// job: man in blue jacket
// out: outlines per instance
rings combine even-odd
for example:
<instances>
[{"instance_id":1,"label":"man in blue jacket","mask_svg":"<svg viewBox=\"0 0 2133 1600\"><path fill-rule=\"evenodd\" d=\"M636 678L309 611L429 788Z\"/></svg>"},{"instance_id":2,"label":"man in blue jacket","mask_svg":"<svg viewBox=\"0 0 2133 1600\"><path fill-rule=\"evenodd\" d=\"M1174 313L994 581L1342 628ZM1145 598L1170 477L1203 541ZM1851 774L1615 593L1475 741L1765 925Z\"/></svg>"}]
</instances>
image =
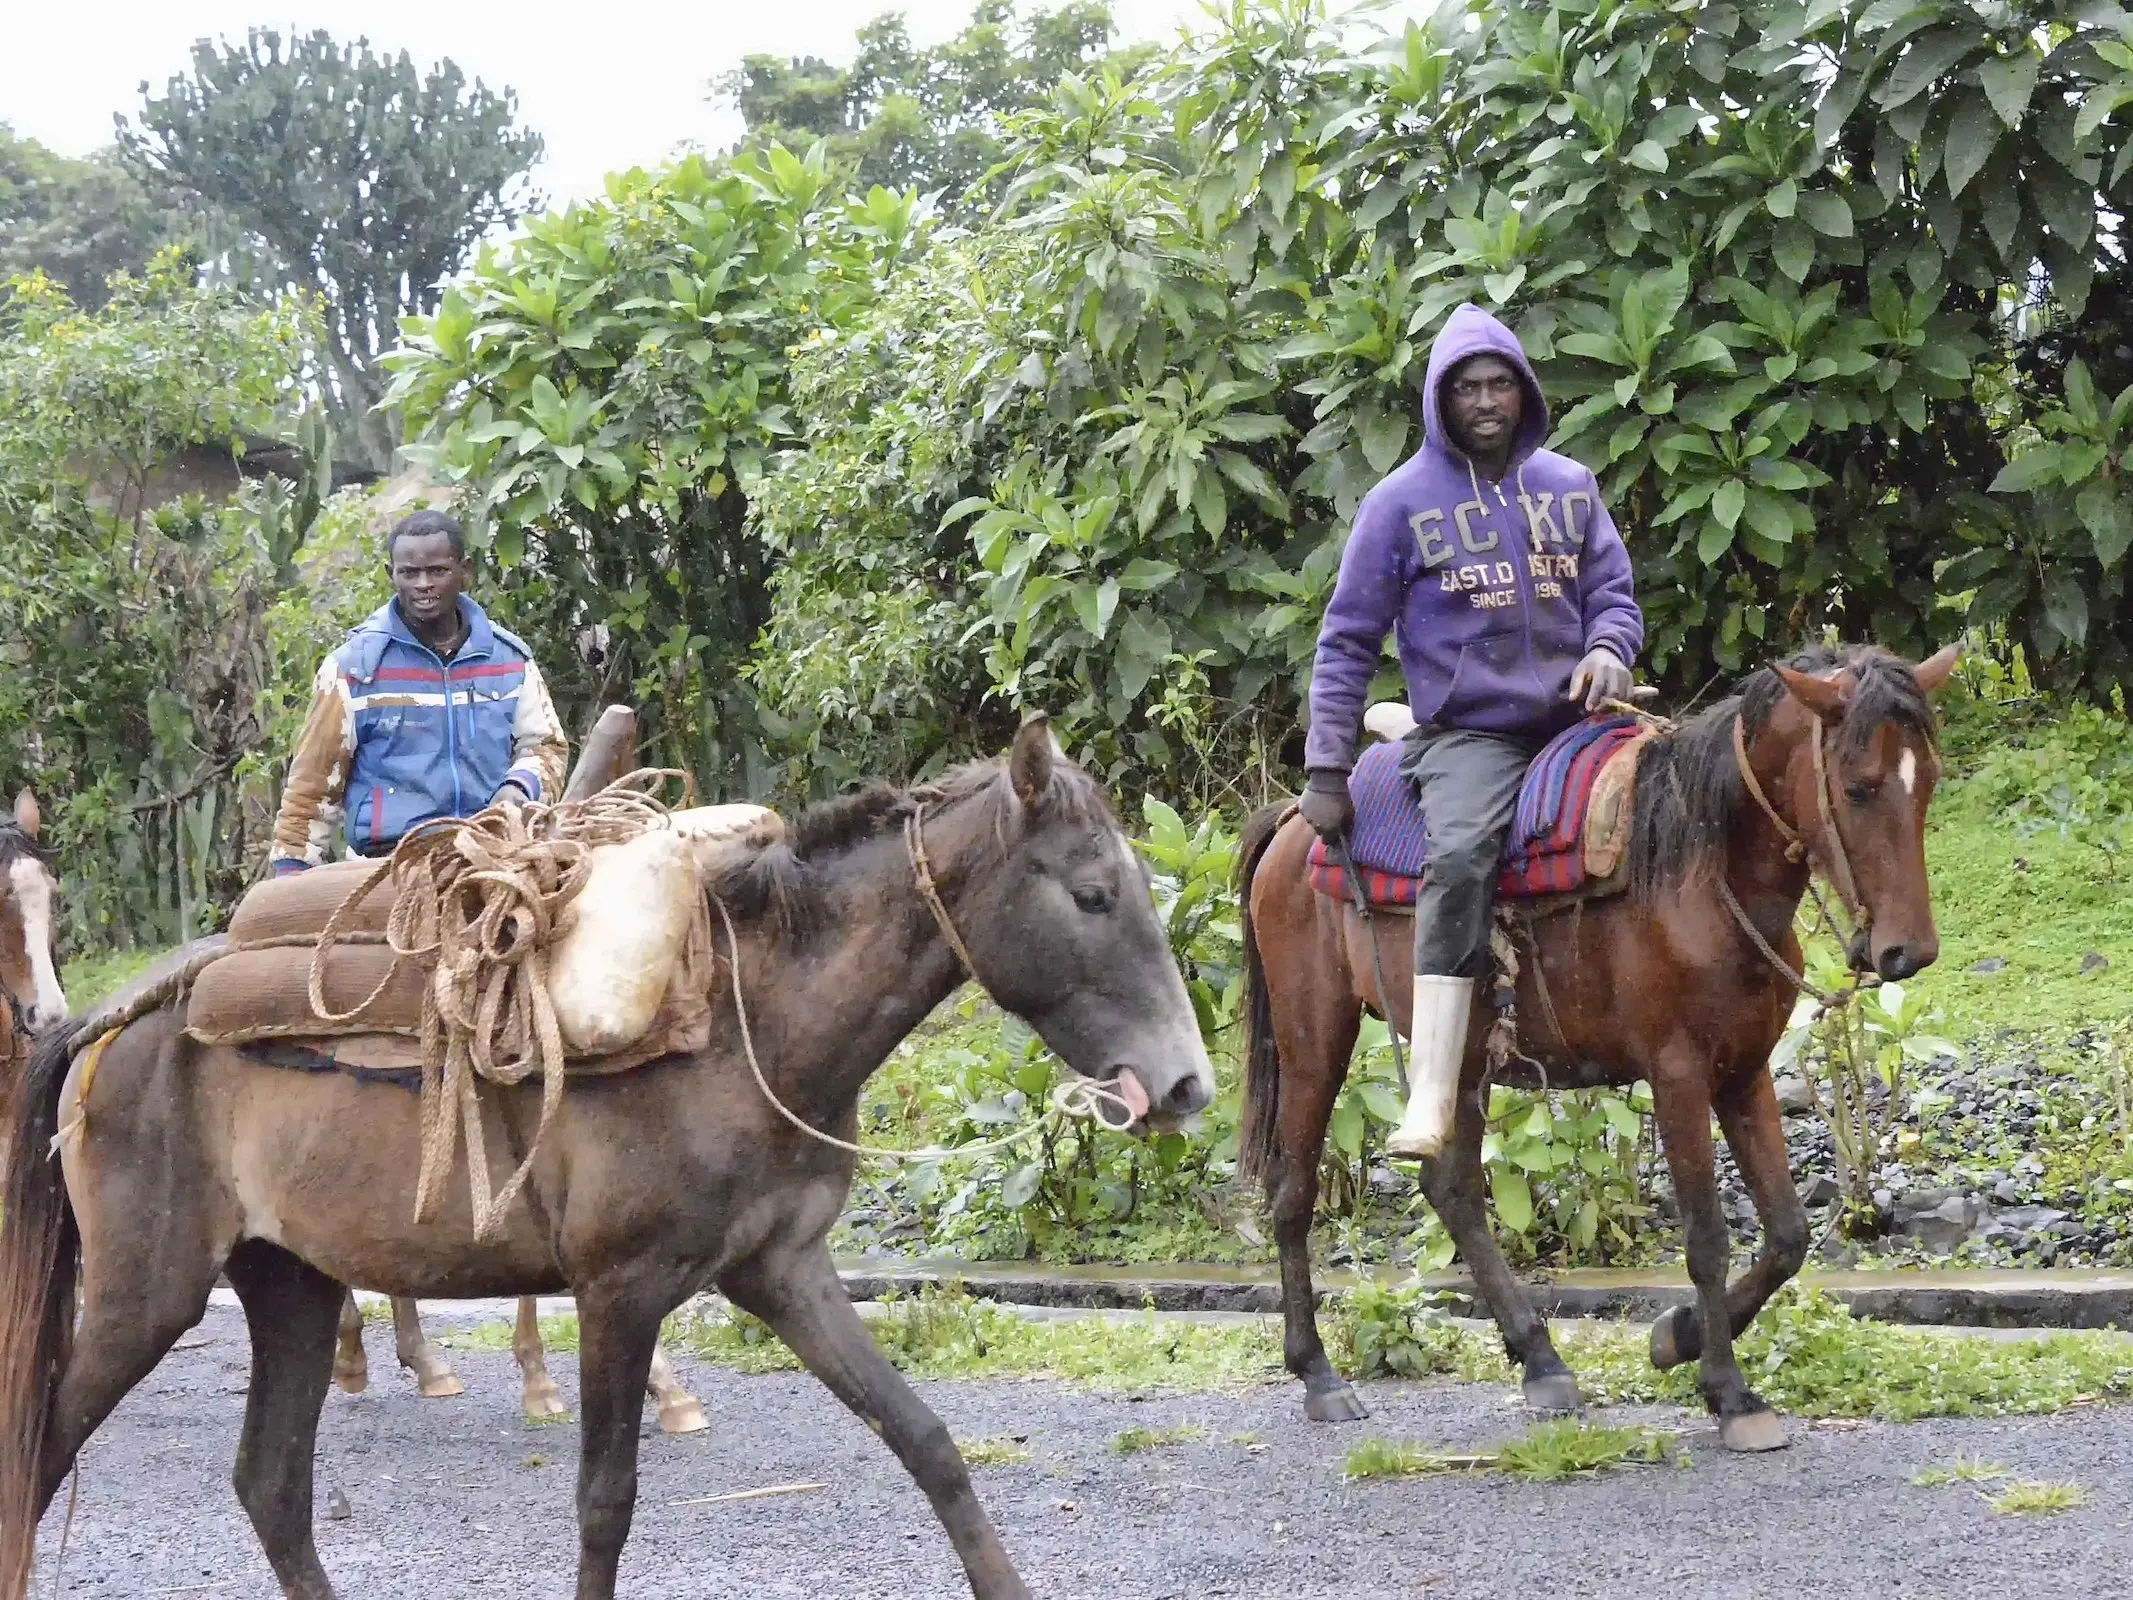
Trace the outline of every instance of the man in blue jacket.
<instances>
[{"instance_id":1,"label":"man in blue jacket","mask_svg":"<svg viewBox=\"0 0 2133 1600\"><path fill-rule=\"evenodd\" d=\"M1415 920L1411 1093L1405 1116L1387 1148L1400 1157L1434 1157L1449 1135L1474 986L1486 967L1494 882L1524 773L1541 746L1584 714L1631 693L1630 667L1644 639L1627 552L1587 468L1541 447L1550 425L1539 385L1514 334L1487 312L1469 304L1454 311L1431 350L1423 402L1423 447L1367 495L1358 510L1317 646L1309 703L1303 816L1329 842L1345 836L1355 815L1348 790L1366 697L1388 629L1393 632L1417 726L1401 767L1417 787L1430 847Z\"/></svg>"},{"instance_id":2,"label":"man in blue jacket","mask_svg":"<svg viewBox=\"0 0 2133 1600\"><path fill-rule=\"evenodd\" d=\"M277 875L327 861L339 833L354 855L385 856L411 828L434 818L472 815L497 799L541 799L560 790L568 747L548 693L526 643L493 623L464 592L473 575L460 524L441 512L419 511L401 520L388 535L387 555L395 597L358 626L318 670L312 707L294 752L271 847Z\"/></svg>"}]
</instances>

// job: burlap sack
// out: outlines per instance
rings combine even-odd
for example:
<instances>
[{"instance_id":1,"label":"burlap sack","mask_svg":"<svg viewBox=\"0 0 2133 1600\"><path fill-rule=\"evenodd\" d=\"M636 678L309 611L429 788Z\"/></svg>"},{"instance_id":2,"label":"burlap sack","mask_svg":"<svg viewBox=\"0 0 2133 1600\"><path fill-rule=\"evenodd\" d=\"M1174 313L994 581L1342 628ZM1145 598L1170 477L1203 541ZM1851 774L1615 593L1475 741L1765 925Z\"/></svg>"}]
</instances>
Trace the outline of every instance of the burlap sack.
<instances>
[{"instance_id":1,"label":"burlap sack","mask_svg":"<svg viewBox=\"0 0 2133 1600\"><path fill-rule=\"evenodd\" d=\"M241 901L228 929L231 944L243 945L291 935L316 935L343 901L384 864L380 861L359 859L316 867L290 876L269 879L252 887ZM389 879L378 884L341 924L342 931L383 933L392 903L393 887Z\"/></svg>"},{"instance_id":2,"label":"burlap sack","mask_svg":"<svg viewBox=\"0 0 2133 1600\"><path fill-rule=\"evenodd\" d=\"M313 950L303 946L233 951L212 962L194 978L187 1013L188 1032L203 1043L234 1043L258 1038L317 1037L355 1033L419 1033L426 974L415 962L398 962L385 944L337 945L328 956L323 996L332 1013L346 1012L357 1005L391 971L391 979L377 1001L346 1022L328 1023L312 1012L307 992Z\"/></svg>"}]
</instances>

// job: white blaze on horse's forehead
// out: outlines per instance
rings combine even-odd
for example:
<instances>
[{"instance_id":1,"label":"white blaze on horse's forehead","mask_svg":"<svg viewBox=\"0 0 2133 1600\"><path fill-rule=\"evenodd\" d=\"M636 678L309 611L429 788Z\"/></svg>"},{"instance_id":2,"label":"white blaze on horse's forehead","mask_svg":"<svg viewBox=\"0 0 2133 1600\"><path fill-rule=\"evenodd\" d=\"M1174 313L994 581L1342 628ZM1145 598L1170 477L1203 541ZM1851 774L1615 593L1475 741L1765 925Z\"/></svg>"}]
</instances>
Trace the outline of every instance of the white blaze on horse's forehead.
<instances>
[{"instance_id":1,"label":"white blaze on horse's forehead","mask_svg":"<svg viewBox=\"0 0 2133 1600\"><path fill-rule=\"evenodd\" d=\"M42 1022L66 1017L68 1006L52 957L52 933L54 886L48 867L33 856L21 855L8 868L9 883L22 927L25 948L31 963L35 987L34 1006Z\"/></svg>"},{"instance_id":2,"label":"white blaze on horse's forehead","mask_svg":"<svg viewBox=\"0 0 2133 1600\"><path fill-rule=\"evenodd\" d=\"M1907 745L1903 750L1898 765L1898 777L1907 795L1915 794L1918 765L1917 757L1915 751Z\"/></svg>"}]
</instances>

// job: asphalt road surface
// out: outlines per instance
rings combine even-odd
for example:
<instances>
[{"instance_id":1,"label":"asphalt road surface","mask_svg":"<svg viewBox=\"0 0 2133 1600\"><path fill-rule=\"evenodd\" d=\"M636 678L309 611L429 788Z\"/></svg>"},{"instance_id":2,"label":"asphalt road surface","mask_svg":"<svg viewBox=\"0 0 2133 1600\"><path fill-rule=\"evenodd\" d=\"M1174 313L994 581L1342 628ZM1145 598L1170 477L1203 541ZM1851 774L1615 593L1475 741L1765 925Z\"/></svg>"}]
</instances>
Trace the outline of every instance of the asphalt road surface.
<instances>
[{"instance_id":1,"label":"asphalt road surface","mask_svg":"<svg viewBox=\"0 0 2133 1600\"><path fill-rule=\"evenodd\" d=\"M1523 1430L1508 1386L1372 1384L1370 1422L1338 1428L1306 1424L1292 1384L1214 1395L1100 1395L1046 1382L928 1383L926 1397L959 1438L1026 1435L1030 1460L977 1472L978 1488L1033 1591L1059 1600L1212 1597L1679 1597L2053 1600L2133 1594L2133 1410L2087 1409L2053 1418L1795 1429L1795 1446L1773 1457L1727 1458L1699 1416L1647 1409L1596 1414L1680 1429L1694 1465L1623 1469L1597 1479L1542 1486L1488 1475L1348 1483L1341 1474L1347 1448L1365 1436L1475 1449ZM710 1432L668 1440L646 1412L639 1505L620 1595L907 1600L967 1595L951 1551L922 1496L882 1445L804 1374L739 1377L681 1361L680 1370L708 1405ZM350 1514L318 1523L323 1561L345 1600L455 1600L489 1593L541 1600L573 1593L575 1426L525 1426L509 1355L455 1352L465 1397L425 1403L393 1364L388 1330L372 1328L370 1392L331 1396L319 1439L319 1501L341 1490ZM158 1595L270 1600L280 1594L228 1484L249 1358L240 1314L218 1305L115 1414L88 1447L59 1593L129 1600ZM1996 1515L1970 1487L1917 1488L1913 1474L1972 1454L2088 1491L2085 1507L2047 1518ZM1120 1456L1111 1442L1131 1426L1201 1429L1191 1442ZM804 1480L823 1490L699 1507L677 1501ZM37 1595L51 1594L65 1492L44 1525ZM575 1361L556 1355L552 1371L574 1400Z\"/></svg>"}]
</instances>

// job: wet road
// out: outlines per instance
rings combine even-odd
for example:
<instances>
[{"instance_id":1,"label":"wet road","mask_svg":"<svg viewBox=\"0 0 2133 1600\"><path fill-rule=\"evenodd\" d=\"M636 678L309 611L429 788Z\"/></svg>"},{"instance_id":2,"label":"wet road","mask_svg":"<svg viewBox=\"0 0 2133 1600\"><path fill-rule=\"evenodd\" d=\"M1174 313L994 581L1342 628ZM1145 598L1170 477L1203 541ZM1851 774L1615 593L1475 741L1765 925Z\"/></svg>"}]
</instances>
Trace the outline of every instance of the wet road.
<instances>
[{"instance_id":1,"label":"wet road","mask_svg":"<svg viewBox=\"0 0 2133 1600\"><path fill-rule=\"evenodd\" d=\"M1295 1389L1284 1382L1237 1393L1127 1397L1045 1382L927 1383L923 1392L959 1438L1025 1435L1030 1459L977 1471L978 1488L1035 1593L1078 1600L1423 1596L1794 1597L2017 1600L2126 1594L2133 1582L2133 1410L2082 1410L2055 1418L1807 1428L1777 1457L1726 1458L1698 1416L1640 1409L1595 1415L1681 1429L1693 1466L1625 1469L1591 1481L1539 1486L1491 1475L1348 1483L1341 1474L1347 1448L1365 1436L1475 1448L1523 1431L1507 1386L1370 1385L1371 1422L1339 1429L1304 1424ZM871 1600L966 1595L958 1566L923 1497L873 1435L802 1374L743 1377L678 1361L712 1417L710 1433L668 1440L646 1412L640 1502L620 1594ZM351 1515L318 1524L323 1560L345 1600L441 1600L506 1593L534 1600L573 1592L575 1426L527 1427L517 1415L518 1379L507 1353L454 1352L467 1395L426 1403L392 1364L389 1336L372 1328L370 1392L331 1396L321 1432L318 1488L346 1494ZM60 1593L123 1600L159 1595L268 1600L279 1594L228 1483L249 1357L240 1314L218 1306L108 1422L88 1448ZM2028 1477L2080 1483L2089 1504L2052 1518L1997 1516L1970 1487L1913 1487L1914 1472L1979 1454ZM1185 1443L1119 1456L1111 1442L1128 1427L1200 1430ZM785 1497L688 1507L679 1501L800 1480L828 1487ZM49 1593L65 1494L45 1524L37 1594ZM574 1399L575 1361L559 1354L551 1367Z\"/></svg>"}]
</instances>

